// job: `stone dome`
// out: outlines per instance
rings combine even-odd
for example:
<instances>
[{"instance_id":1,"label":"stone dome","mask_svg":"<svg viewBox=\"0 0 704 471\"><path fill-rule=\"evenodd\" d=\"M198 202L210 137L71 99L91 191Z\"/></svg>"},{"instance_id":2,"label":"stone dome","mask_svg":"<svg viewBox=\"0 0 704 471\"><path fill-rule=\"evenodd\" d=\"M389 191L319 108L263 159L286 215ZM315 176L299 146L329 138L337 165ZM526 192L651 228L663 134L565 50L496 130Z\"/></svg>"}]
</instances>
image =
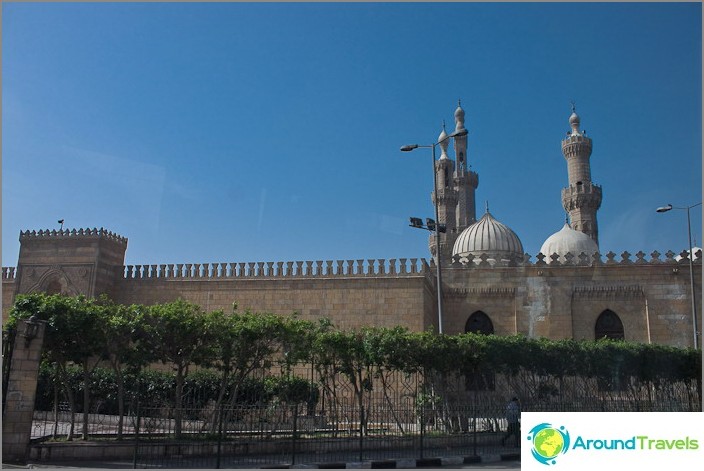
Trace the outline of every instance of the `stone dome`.
<instances>
[{"instance_id":1,"label":"stone dome","mask_svg":"<svg viewBox=\"0 0 704 471\"><path fill-rule=\"evenodd\" d=\"M465 257L471 253L476 258L484 254L492 258L499 257L503 260L509 260L523 257L523 246L515 232L505 225L495 219L488 210L482 218L468 227L457 237L453 249L453 256Z\"/></svg>"},{"instance_id":2,"label":"stone dome","mask_svg":"<svg viewBox=\"0 0 704 471\"><path fill-rule=\"evenodd\" d=\"M572 229L566 222L561 230L551 235L542 245L540 251L546 257L545 262L551 262L550 256L554 254L558 254L560 263L565 261L564 255L570 253L576 258L582 253L590 257L599 250L597 243L585 233L578 231Z\"/></svg>"}]
</instances>

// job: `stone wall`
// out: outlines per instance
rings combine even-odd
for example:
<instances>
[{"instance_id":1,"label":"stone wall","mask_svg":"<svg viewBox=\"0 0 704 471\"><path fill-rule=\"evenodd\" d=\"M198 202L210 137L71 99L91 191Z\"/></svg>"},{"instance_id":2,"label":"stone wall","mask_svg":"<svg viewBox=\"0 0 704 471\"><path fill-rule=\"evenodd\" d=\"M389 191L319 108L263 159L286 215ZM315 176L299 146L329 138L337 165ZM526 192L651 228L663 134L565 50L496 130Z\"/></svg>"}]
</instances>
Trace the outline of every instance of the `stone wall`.
<instances>
[{"instance_id":1,"label":"stone wall","mask_svg":"<svg viewBox=\"0 0 704 471\"><path fill-rule=\"evenodd\" d=\"M491 319L497 334L504 335L519 333L533 337L589 339L594 339L596 319L607 309L616 313L622 321L626 340L667 344L675 346L691 346L693 337L689 269L688 261L674 262L622 263L575 266L559 265L500 267L460 267L446 269L443 276L446 296L446 333L463 332L465 323L473 312L482 311ZM698 310L698 325L701 326L701 264L697 261L695 265L695 288Z\"/></svg>"},{"instance_id":2,"label":"stone wall","mask_svg":"<svg viewBox=\"0 0 704 471\"><path fill-rule=\"evenodd\" d=\"M46 290L50 279L61 281L61 292L92 296L105 291L118 303L154 304L182 298L199 304L207 311L219 309L229 312L235 302L239 309L288 315L296 312L304 319L330 318L340 328L354 328L366 325L391 326L402 325L413 331L437 329L438 319L435 284L435 265L423 259L202 263L122 266L127 239L101 230L23 233L18 269L3 268L3 319L7 315L14 293ZM693 335L690 291L689 262L684 251L678 261L673 252L662 255L656 252L618 255L610 252L606 254L566 256L564 263L555 255L549 257L539 254L533 262L527 255L520 260L506 260L486 254L476 258L455 258L443 268L443 331L448 334L464 333L467 320L476 311L483 311L492 322L495 333L502 335L523 334L531 337L593 339L596 318L607 309L617 314L623 324L626 340L690 347ZM701 262L700 258L694 260L696 296L701 329Z\"/></svg>"},{"instance_id":3,"label":"stone wall","mask_svg":"<svg viewBox=\"0 0 704 471\"><path fill-rule=\"evenodd\" d=\"M336 326L343 328L360 327L364 325L392 326L403 325L412 330L423 330L427 327L423 313L426 305L426 298L431 295L431 290L424 287L430 282L422 275L402 277L268 279L231 279L227 280L209 279L129 279L121 281L115 300L120 303L152 304L181 298L198 304L208 311L220 309L230 313L234 302L242 310L248 309L254 312L269 312L286 315L296 312L303 319L331 318Z\"/></svg>"}]
</instances>

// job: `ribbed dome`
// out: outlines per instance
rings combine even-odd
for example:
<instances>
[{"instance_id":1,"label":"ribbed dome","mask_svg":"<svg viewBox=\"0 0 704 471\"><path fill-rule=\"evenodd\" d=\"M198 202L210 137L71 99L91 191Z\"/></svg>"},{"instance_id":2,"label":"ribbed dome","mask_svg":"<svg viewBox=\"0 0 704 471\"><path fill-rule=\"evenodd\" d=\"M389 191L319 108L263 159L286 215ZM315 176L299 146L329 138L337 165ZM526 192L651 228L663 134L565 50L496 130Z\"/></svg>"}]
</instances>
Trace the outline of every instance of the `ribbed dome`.
<instances>
[{"instance_id":1,"label":"ribbed dome","mask_svg":"<svg viewBox=\"0 0 704 471\"><path fill-rule=\"evenodd\" d=\"M498 256L502 259L511 259L523 257L523 249L522 244L517 235L508 227L495 219L487 210L487 211L481 219L468 227L459 235L455 242L453 249L453 256L458 255L462 257L466 256L470 253L476 257L485 254L492 257Z\"/></svg>"},{"instance_id":2,"label":"ribbed dome","mask_svg":"<svg viewBox=\"0 0 704 471\"><path fill-rule=\"evenodd\" d=\"M551 261L550 256L558 253L560 263L565 261L564 255L570 253L576 258L582 253L590 257L600 250L594 240L586 234L572 229L566 222L562 229L549 237L543 244L540 250L541 253L546 256L546 261Z\"/></svg>"}]
</instances>

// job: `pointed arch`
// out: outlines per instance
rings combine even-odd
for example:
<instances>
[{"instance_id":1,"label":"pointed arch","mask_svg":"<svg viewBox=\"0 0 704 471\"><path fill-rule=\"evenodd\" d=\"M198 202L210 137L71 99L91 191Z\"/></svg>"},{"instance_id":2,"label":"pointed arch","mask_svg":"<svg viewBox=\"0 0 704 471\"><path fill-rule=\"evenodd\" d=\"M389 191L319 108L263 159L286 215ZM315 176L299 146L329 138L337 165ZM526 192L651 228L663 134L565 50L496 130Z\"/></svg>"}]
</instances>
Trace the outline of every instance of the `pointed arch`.
<instances>
[{"instance_id":1,"label":"pointed arch","mask_svg":"<svg viewBox=\"0 0 704 471\"><path fill-rule=\"evenodd\" d=\"M618 315L614 312L608 309L606 309L600 314L595 323L595 339L598 340L604 338L616 340L621 340L625 339L625 336L623 324Z\"/></svg>"},{"instance_id":2,"label":"pointed arch","mask_svg":"<svg viewBox=\"0 0 704 471\"><path fill-rule=\"evenodd\" d=\"M465 380L466 388L471 391L493 391L495 388L495 375L493 371L489 370L484 366L480 366L472 371L465 372ZM473 333L485 335L490 335L494 333L494 327L492 322L487 314L480 310L471 314L468 319L465 326L465 333Z\"/></svg>"},{"instance_id":3,"label":"pointed arch","mask_svg":"<svg viewBox=\"0 0 704 471\"><path fill-rule=\"evenodd\" d=\"M487 335L494 334L494 327L492 322L488 315L482 311L476 311L470 315L466 323L465 328L465 333L471 332L476 333Z\"/></svg>"}]
</instances>

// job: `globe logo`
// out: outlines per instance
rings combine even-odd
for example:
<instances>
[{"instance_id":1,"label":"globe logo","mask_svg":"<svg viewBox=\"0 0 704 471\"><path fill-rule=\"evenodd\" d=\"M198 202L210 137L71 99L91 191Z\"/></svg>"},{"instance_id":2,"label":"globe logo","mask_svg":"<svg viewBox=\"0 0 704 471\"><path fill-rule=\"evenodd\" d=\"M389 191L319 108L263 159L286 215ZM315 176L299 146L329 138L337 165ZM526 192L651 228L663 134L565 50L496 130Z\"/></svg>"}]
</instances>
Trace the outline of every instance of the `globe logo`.
<instances>
[{"instance_id":1,"label":"globe logo","mask_svg":"<svg viewBox=\"0 0 704 471\"><path fill-rule=\"evenodd\" d=\"M531 429L528 436L528 440L532 441L532 447L531 452L533 457L539 462L546 465L554 465L558 456L565 453L569 450L570 441L570 437L564 426L557 428L548 423L541 423Z\"/></svg>"}]
</instances>

